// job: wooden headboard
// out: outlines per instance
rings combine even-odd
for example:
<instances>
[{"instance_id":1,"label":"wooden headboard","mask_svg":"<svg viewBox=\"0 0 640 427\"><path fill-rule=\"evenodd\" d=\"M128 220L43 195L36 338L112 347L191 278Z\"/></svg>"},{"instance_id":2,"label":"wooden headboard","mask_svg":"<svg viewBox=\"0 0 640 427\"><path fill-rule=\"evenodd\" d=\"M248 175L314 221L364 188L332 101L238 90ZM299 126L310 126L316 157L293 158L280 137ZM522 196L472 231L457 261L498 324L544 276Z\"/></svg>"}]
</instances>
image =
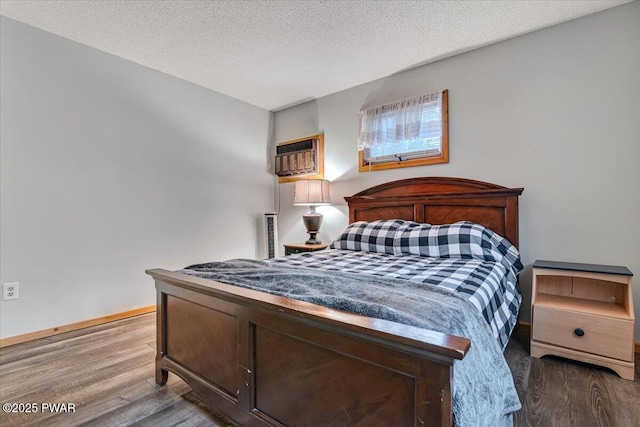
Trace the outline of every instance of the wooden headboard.
<instances>
[{"instance_id":1,"label":"wooden headboard","mask_svg":"<svg viewBox=\"0 0 640 427\"><path fill-rule=\"evenodd\" d=\"M518 196L523 192L523 188L508 188L494 184L461 178L435 177L423 177L395 181L372 187L345 199L349 206L349 222L388 219L401 219L430 224L447 224L459 221L471 221L482 225L505 237L518 248Z\"/></svg>"}]
</instances>

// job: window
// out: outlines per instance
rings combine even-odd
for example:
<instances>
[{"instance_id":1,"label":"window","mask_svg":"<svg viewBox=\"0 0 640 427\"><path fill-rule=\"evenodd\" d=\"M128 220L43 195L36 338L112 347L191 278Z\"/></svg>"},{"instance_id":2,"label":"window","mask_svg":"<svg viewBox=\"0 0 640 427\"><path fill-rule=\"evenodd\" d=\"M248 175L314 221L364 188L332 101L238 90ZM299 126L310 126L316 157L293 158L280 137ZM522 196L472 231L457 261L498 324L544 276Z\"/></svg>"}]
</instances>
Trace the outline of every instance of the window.
<instances>
[{"instance_id":1,"label":"window","mask_svg":"<svg viewBox=\"0 0 640 427\"><path fill-rule=\"evenodd\" d=\"M359 172L394 168L409 167L448 162L448 90L444 91L416 97L389 104L363 110L358 114L359 124L358 140Z\"/></svg>"}]
</instances>

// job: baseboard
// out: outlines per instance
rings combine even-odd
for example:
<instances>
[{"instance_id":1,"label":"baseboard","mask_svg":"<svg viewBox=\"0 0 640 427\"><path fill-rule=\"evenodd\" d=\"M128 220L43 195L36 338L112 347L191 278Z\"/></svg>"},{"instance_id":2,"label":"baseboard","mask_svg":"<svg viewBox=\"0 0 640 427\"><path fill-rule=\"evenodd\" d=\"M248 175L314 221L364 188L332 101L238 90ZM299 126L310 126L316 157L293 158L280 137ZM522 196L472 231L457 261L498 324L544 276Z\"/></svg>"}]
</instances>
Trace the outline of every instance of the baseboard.
<instances>
[{"instance_id":1,"label":"baseboard","mask_svg":"<svg viewBox=\"0 0 640 427\"><path fill-rule=\"evenodd\" d=\"M527 322L518 322L518 326L522 331L530 333L531 328L531 324ZM636 353L640 354L640 343L636 341L635 346L635 353Z\"/></svg>"},{"instance_id":2,"label":"baseboard","mask_svg":"<svg viewBox=\"0 0 640 427\"><path fill-rule=\"evenodd\" d=\"M136 309L105 316L88 320L73 323L61 326L19 335L2 339L0 339L0 348L6 347L42 338L53 336L60 334L103 324L152 312L156 311L156 305L144 307Z\"/></svg>"}]
</instances>

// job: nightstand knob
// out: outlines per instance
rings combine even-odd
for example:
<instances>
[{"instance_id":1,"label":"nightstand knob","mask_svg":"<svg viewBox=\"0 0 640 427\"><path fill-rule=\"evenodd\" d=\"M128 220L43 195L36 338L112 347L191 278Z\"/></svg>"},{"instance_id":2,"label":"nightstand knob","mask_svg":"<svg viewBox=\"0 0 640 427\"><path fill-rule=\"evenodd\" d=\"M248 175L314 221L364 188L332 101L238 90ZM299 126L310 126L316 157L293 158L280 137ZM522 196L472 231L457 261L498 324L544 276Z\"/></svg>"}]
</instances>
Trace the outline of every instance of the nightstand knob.
<instances>
[{"instance_id":1,"label":"nightstand knob","mask_svg":"<svg viewBox=\"0 0 640 427\"><path fill-rule=\"evenodd\" d=\"M579 328L576 328L574 331L575 335L579 337L580 337L584 336L585 333L583 329Z\"/></svg>"}]
</instances>

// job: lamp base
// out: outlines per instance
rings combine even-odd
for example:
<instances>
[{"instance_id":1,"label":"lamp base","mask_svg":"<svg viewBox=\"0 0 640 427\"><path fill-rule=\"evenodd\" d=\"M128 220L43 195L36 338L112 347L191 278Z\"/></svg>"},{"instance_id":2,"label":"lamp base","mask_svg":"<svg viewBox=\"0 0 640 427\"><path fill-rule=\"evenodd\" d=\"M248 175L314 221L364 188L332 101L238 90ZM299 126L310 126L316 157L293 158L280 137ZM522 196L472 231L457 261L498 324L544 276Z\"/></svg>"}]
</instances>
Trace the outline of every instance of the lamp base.
<instances>
[{"instance_id":1,"label":"lamp base","mask_svg":"<svg viewBox=\"0 0 640 427\"><path fill-rule=\"evenodd\" d=\"M321 241L316 239L316 234L318 233L309 233L310 237L309 239L305 241L305 244L312 245L319 244L323 243Z\"/></svg>"},{"instance_id":2,"label":"lamp base","mask_svg":"<svg viewBox=\"0 0 640 427\"><path fill-rule=\"evenodd\" d=\"M323 215L315 211L315 207L313 205L311 211L303 216L303 221L307 231L309 235L309 239L304 244L319 244L322 242L315 238L319 231L322 221Z\"/></svg>"}]
</instances>

